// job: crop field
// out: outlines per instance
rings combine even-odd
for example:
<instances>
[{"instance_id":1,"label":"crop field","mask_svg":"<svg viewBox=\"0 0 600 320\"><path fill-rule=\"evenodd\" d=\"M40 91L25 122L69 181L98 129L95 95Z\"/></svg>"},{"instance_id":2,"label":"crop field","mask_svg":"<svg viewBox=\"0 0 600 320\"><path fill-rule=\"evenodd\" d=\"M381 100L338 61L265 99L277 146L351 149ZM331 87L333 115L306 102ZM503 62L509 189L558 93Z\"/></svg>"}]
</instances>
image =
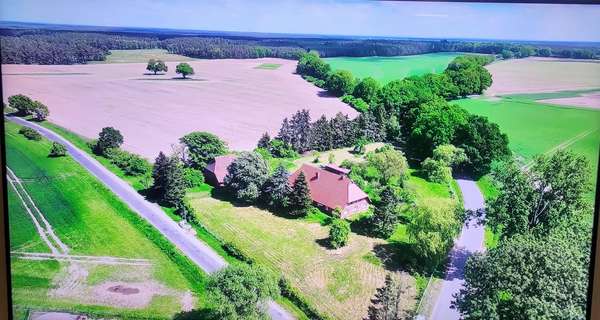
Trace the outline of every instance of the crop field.
<instances>
[{"instance_id":1,"label":"crop field","mask_svg":"<svg viewBox=\"0 0 600 320\"><path fill-rule=\"evenodd\" d=\"M143 318L154 318L165 319L180 311L192 308L203 293L199 283L192 284L181 269L155 241L156 234L143 227L143 222L94 178L69 157L51 158L47 157L51 144L47 141L30 141L17 133L19 126L5 121L8 168L15 174L9 176L9 215L12 280L14 309L21 316L26 309L75 310L108 317ZM56 252L67 256L68 261L62 258L58 260L52 255ZM44 239L40 236L39 225L44 231Z\"/></svg>"},{"instance_id":2,"label":"crop field","mask_svg":"<svg viewBox=\"0 0 600 320\"><path fill-rule=\"evenodd\" d=\"M541 58L512 59L493 63L485 67L492 73L493 83L491 87L486 90L485 94L489 96L495 96L512 94L517 93L529 93L552 92L570 90L583 90L587 89L600 88L600 61L594 61L588 60L582 61L567 59Z\"/></svg>"},{"instance_id":3,"label":"crop field","mask_svg":"<svg viewBox=\"0 0 600 320\"><path fill-rule=\"evenodd\" d=\"M136 50L110 50L110 54L106 57L105 61L91 61L90 64L115 63L147 63L149 59L158 59L167 62L174 62L191 61L195 59L180 55L168 53L168 51L163 49L138 49Z\"/></svg>"},{"instance_id":4,"label":"crop field","mask_svg":"<svg viewBox=\"0 0 600 320\"><path fill-rule=\"evenodd\" d=\"M165 75L146 75L146 63L125 63L82 65L3 65L3 87L5 99L14 94L24 94L41 101L49 107L50 113L49 121L89 138L95 138L102 127L111 126L120 130L125 138L123 148L154 160L159 151L170 152L173 144L177 143L179 138L192 131L207 131L222 137L233 150L252 150L264 131L276 136L283 119L304 108L309 110L314 120L324 114L330 118L340 111L354 118L358 113L335 97L329 96L321 89L307 82L295 73L296 61L266 58L254 59L193 60L188 63L195 69L194 81L183 81L174 73L176 62L167 62L170 71ZM281 64L279 68L271 70L257 69L262 64ZM149 81L154 79L160 79L165 81Z\"/></svg>"},{"instance_id":5,"label":"crop field","mask_svg":"<svg viewBox=\"0 0 600 320\"><path fill-rule=\"evenodd\" d=\"M597 169L598 150L600 143L600 110L550 105L523 99L494 99L479 98L455 101L461 106L473 113L485 116L499 125L502 131L508 135L510 147L517 157L524 164L528 163L535 155L550 153L558 149L567 149L585 155L590 162L595 173Z\"/></svg>"},{"instance_id":6,"label":"crop field","mask_svg":"<svg viewBox=\"0 0 600 320\"><path fill-rule=\"evenodd\" d=\"M462 54L454 53L434 53L409 56L379 57L343 57L325 58L324 60L331 65L333 70L340 69L351 71L355 77L362 78L370 76L384 83L404 78L409 76L420 75L428 73L440 73L445 70L450 61Z\"/></svg>"}]
</instances>

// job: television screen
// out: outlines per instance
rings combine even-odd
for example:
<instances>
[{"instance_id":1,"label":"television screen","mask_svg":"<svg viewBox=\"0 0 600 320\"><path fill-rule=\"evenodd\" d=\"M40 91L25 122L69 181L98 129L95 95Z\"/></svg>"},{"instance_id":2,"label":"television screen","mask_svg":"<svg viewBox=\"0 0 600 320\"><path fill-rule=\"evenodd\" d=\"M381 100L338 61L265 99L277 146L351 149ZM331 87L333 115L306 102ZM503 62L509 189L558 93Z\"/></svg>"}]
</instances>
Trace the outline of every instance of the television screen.
<instances>
[{"instance_id":1,"label":"television screen","mask_svg":"<svg viewBox=\"0 0 600 320\"><path fill-rule=\"evenodd\" d=\"M600 5L432 2L322 1L151 1L1 0L0 5L0 41L5 162L5 192L12 314L15 319L435 319L585 319L588 309L594 209L600 138Z\"/></svg>"}]
</instances>

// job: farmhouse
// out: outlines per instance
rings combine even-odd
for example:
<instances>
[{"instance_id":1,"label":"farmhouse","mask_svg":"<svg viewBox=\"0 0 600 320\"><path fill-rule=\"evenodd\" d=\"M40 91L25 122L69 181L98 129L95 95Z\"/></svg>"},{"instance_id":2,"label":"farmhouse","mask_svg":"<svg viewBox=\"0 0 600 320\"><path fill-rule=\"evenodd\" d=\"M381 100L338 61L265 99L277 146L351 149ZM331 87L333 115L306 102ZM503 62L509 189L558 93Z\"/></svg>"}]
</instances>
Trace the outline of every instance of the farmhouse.
<instances>
[{"instance_id":1,"label":"farmhouse","mask_svg":"<svg viewBox=\"0 0 600 320\"><path fill-rule=\"evenodd\" d=\"M313 202L319 207L330 212L337 208L342 210L340 214L343 219L355 213L366 211L369 206L369 200L367 194L360 189L348 176L349 170L332 165L326 165L320 168L305 164L290 176L289 180L290 184L294 183L301 171L303 172L307 180Z\"/></svg>"},{"instance_id":2,"label":"farmhouse","mask_svg":"<svg viewBox=\"0 0 600 320\"><path fill-rule=\"evenodd\" d=\"M230 164L234 161L236 157L232 155L226 155L222 156L218 156L212 161L208 164L204 171L206 182L214 186L220 187L224 185L224 179L227 174L227 169Z\"/></svg>"}]
</instances>

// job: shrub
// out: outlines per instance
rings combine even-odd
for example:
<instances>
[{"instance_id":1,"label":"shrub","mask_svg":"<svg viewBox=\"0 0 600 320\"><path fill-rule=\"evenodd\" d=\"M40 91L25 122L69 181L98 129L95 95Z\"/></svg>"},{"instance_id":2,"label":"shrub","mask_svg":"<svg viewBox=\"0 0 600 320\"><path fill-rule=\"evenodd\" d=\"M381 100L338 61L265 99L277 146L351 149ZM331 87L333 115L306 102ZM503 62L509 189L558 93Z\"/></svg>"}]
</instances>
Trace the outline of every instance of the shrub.
<instances>
[{"instance_id":1,"label":"shrub","mask_svg":"<svg viewBox=\"0 0 600 320\"><path fill-rule=\"evenodd\" d=\"M429 181L437 183L448 183L452 178L451 168L447 166L443 161L431 159L432 158L427 158L422 162L421 166Z\"/></svg>"},{"instance_id":2,"label":"shrub","mask_svg":"<svg viewBox=\"0 0 600 320\"><path fill-rule=\"evenodd\" d=\"M40 134L35 130L28 127L23 127L19 130L19 134L20 134L24 135L27 139L36 141L40 141L42 138L41 134Z\"/></svg>"},{"instance_id":3,"label":"shrub","mask_svg":"<svg viewBox=\"0 0 600 320\"><path fill-rule=\"evenodd\" d=\"M63 145L59 143L55 142L53 142L49 155L49 157L61 157L66 155L67 151L66 147Z\"/></svg>"},{"instance_id":4,"label":"shrub","mask_svg":"<svg viewBox=\"0 0 600 320\"><path fill-rule=\"evenodd\" d=\"M204 181L204 176L201 171L193 168L187 167L183 171L185 183L187 188L192 188L197 187L203 184L205 180Z\"/></svg>"},{"instance_id":5,"label":"shrub","mask_svg":"<svg viewBox=\"0 0 600 320\"><path fill-rule=\"evenodd\" d=\"M348 241L350 229L350 226L348 222L342 219L336 219L332 224L329 233L329 239L330 243L333 248L338 248L342 247L346 245Z\"/></svg>"},{"instance_id":6,"label":"shrub","mask_svg":"<svg viewBox=\"0 0 600 320\"><path fill-rule=\"evenodd\" d=\"M272 139L269 144L269 152L273 157L280 158L297 158L298 154L289 143L287 143L279 139Z\"/></svg>"},{"instance_id":7,"label":"shrub","mask_svg":"<svg viewBox=\"0 0 600 320\"><path fill-rule=\"evenodd\" d=\"M104 156L109 159L112 163L118 167L123 170L126 175L134 176L138 176L143 175L149 173L151 166L149 162L145 159L135 154L116 148L110 148L104 150Z\"/></svg>"}]
</instances>

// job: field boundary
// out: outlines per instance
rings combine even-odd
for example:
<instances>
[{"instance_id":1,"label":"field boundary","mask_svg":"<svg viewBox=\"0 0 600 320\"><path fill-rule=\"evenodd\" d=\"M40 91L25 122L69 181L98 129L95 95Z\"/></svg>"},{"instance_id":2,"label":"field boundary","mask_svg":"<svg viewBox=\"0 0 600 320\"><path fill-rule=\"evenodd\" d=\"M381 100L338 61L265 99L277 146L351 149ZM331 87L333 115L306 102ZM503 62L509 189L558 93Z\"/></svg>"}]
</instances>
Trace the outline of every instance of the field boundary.
<instances>
[{"instance_id":1,"label":"field boundary","mask_svg":"<svg viewBox=\"0 0 600 320\"><path fill-rule=\"evenodd\" d=\"M567 148L580 140L597 131L600 130L600 128L593 128L588 130L587 130L576 135L556 145L550 149L543 153L543 155L550 155L560 150L563 150ZM534 160L531 160L521 167L524 170L528 170L534 165Z\"/></svg>"}]
</instances>

